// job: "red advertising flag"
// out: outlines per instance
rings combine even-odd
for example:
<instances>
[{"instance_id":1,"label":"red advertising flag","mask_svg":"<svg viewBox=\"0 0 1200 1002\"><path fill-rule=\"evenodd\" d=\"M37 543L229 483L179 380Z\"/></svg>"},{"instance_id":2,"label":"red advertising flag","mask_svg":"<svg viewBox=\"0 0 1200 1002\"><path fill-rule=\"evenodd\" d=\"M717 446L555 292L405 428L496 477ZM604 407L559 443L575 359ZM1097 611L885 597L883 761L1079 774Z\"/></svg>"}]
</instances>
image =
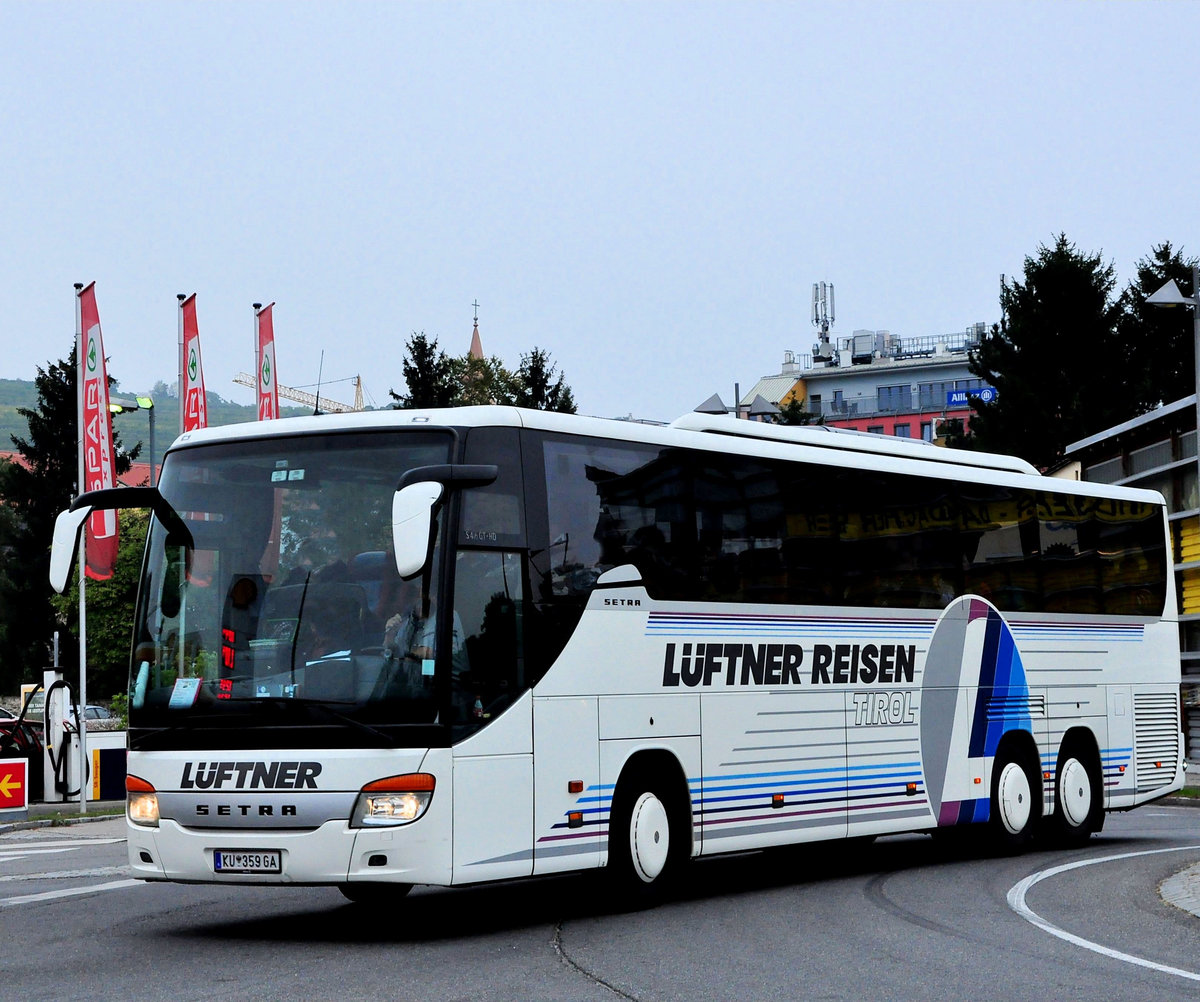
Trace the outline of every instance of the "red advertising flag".
<instances>
[{"instance_id":1,"label":"red advertising flag","mask_svg":"<svg viewBox=\"0 0 1200 1002\"><path fill-rule=\"evenodd\" d=\"M201 356L196 307L196 297L194 293L181 304L183 332L183 370L181 374L181 385L183 389L183 418L182 431L186 432L207 427L206 397Z\"/></svg>"},{"instance_id":2,"label":"red advertising flag","mask_svg":"<svg viewBox=\"0 0 1200 1002\"><path fill-rule=\"evenodd\" d=\"M80 372L83 385L82 439L84 483L83 491L115 487L115 465L106 366L93 282L78 293L81 323ZM118 533L116 511L108 510L93 513L88 520L88 540L86 548L86 574L93 579L104 580L111 578L117 555Z\"/></svg>"},{"instance_id":3,"label":"red advertising flag","mask_svg":"<svg viewBox=\"0 0 1200 1002\"><path fill-rule=\"evenodd\" d=\"M258 399L258 420L268 420L278 417L278 395L275 366L275 356L272 313L273 303L257 313L258 333L258 370L257 377Z\"/></svg>"}]
</instances>

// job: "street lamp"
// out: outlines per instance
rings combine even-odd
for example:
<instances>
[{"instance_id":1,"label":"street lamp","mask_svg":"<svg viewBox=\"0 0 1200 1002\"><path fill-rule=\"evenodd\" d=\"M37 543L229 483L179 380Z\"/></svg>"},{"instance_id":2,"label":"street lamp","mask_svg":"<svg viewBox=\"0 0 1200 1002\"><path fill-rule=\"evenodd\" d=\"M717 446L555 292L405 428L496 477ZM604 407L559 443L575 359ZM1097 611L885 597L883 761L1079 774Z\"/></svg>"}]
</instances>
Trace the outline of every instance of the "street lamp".
<instances>
[{"instance_id":1,"label":"street lamp","mask_svg":"<svg viewBox=\"0 0 1200 1002\"><path fill-rule=\"evenodd\" d=\"M152 398L148 396L139 396L132 398L110 397L109 406L110 412L114 414L145 409L148 413L149 427L149 452L150 486L156 486L155 449L155 422L154 403Z\"/></svg>"},{"instance_id":2,"label":"street lamp","mask_svg":"<svg viewBox=\"0 0 1200 1002\"><path fill-rule=\"evenodd\" d=\"M1196 451L1198 466L1198 476L1197 491L1200 492L1200 297L1200 265L1192 265L1192 297L1184 296L1173 278L1145 299L1147 304L1163 307L1175 307L1182 306L1191 307L1193 320L1194 374L1194 384L1196 392L1195 411L1196 417Z\"/></svg>"},{"instance_id":3,"label":"street lamp","mask_svg":"<svg viewBox=\"0 0 1200 1002\"><path fill-rule=\"evenodd\" d=\"M1163 286L1147 297L1146 302L1152 305L1164 307L1174 307L1183 306L1191 308L1193 320L1193 345L1194 349L1196 441L1197 481L1194 507L1200 508L1200 265L1193 264L1191 271L1191 281L1192 297L1184 296L1174 280L1168 280ZM1191 735L1187 735L1189 744L1191 744ZM1185 735L1187 730L1185 722Z\"/></svg>"}]
</instances>

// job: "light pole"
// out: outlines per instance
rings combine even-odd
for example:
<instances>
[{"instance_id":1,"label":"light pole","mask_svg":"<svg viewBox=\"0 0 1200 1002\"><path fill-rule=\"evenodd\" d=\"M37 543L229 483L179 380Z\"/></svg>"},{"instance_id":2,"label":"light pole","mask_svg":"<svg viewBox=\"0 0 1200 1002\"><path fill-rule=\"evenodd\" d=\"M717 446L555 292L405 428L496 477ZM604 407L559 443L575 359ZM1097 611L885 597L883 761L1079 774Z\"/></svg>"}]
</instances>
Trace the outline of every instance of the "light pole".
<instances>
[{"instance_id":1,"label":"light pole","mask_svg":"<svg viewBox=\"0 0 1200 1002\"><path fill-rule=\"evenodd\" d=\"M149 431L149 470L150 486L156 486L155 449L155 415L153 398L146 396L140 396L133 398L110 397L109 406L110 412L114 414L138 410L144 410L148 411Z\"/></svg>"},{"instance_id":2,"label":"light pole","mask_svg":"<svg viewBox=\"0 0 1200 1002\"><path fill-rule=\"evenodd\" d=\"M1161 287L1145 299L1148 304L1163 307L1187 306L1191 308L1193 320L1194 374L1194 385L1196 392L1195 412L1196 414L1198 474L1200 474L1200 297L1200 265L1192 265L1192 297L1184 296L1173 279L1168 281ZM1200 508L1200 478L1197 486L1198 506Z\"/></svg>"},{"instance_id":3,"label":"light pole","mask_svg":"<svg viewBox=\"0 0 1200 1002\"><path fill-rule=\"evenodd\" d=\"M1162 307L1174 307L1183 306L1191 308L1193 321L1194 372L1196 435L1196 453L1197 475L1195 493L1195 502L1191 507L1200 508L1200 265L1193 264L1191 271L1191 297L1184 296L1174 280L1168 280L1163 286L1147 297L1146 303ZM1186 722L1184 729L1188 744L1192 744L1192 736L1187 733ZM1191 749L1185 748L1185 755ZM1181 690L1181 702L1183 694Z\"/></svg>"}]
</instances>

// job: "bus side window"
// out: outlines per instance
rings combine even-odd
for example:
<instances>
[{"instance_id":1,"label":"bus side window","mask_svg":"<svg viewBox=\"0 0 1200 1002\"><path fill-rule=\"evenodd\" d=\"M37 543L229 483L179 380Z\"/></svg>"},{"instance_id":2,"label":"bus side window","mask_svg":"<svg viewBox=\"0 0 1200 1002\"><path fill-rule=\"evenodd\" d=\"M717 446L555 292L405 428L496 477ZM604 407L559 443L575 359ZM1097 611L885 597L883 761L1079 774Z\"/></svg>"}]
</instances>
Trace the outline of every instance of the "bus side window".
<instances>
[{"instance_id":1,"label":"bus side window","mask_svg":"<svg viewBox=\"0 0 1200 1002\"><path fill-rule=\"evenodd\" d=\"M527 687L523 646L524 588L521 555L511 551L459 550L456 562L454 612L455 629L462 628L463 650L454 652L452 668L452 694L453 724L459 734L470 733L498 715Z\"/></svg>"}]
</instances>

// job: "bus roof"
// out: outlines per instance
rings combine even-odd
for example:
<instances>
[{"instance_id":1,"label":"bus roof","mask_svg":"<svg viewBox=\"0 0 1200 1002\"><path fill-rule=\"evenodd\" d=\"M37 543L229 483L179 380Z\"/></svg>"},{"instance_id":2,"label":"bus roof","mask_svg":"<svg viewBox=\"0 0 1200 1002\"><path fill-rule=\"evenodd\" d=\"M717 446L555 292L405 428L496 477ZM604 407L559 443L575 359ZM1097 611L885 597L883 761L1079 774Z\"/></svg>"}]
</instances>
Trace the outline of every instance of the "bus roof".
<instances>
[{"instance_id":1,"label":"bus roof","mask_svg":"<svg viewBox=\"0 0 1200 1002\"><path fill-rule=\"evenodd\" d=\"M672 428L764 439L843 451L867 453L1035 475L1040 473L1033 465L1017 457L989 453L944 449L923 440L905 439L818 425L800 426L784 426L736 419L731 415L715 415L692 413L681 417L671 424Z\"/></svg>"},{"instance_id":2,"label":"bus roof","mask_svg":"<svg viewBox=\"0 0 1200 1002\"><path fill-rule=\"evenodd\" d=\"M854 456L876 463L911 462L926 467L926 475L987 481L991 475L1044 478L1034 466L1017 457L942 448L930 443L820 426L782 426L736 419L730 415L686 414L667 426L494 405L439 409L383 410L288 418L215 427L179 435L168 451L202 445L241 440L407 428L521 427L551 432L732 451L718 440L736 437L761 448L799 447L816 461L834 464L854 462ZM1058 487L1093 496L1116 496L1164 503L1159 495L1149 491L1076 481Z\"/></svg>"}]
</instances>

